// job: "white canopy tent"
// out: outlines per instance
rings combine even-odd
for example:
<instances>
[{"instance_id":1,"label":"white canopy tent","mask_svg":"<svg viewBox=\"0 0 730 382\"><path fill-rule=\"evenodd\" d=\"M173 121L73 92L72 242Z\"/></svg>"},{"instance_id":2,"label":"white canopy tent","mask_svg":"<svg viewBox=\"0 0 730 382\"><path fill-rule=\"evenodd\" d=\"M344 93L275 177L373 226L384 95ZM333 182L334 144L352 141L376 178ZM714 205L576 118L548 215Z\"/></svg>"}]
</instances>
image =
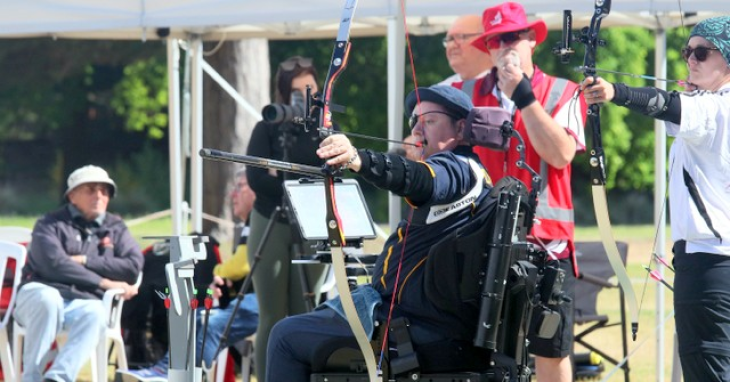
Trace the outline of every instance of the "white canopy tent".
<instances>
[{"instance_id":1,"label":"white canopy tent","mask_svg":"<svg viewBox=\"0 0 730 382\"><path fill-rule=\"evenodd\" d=\"M180 121L177 39L192 39L191 49L193 56L192 85L192 152L197 153L202 141L202 74L204 70L215 78L213 70L203 61L200 46L201 39L215 40L260 37L272 39L291 39L334 38L345 0L311 0L303 1L281 0L139 0L135 1L103 0L0 0L0 38L38 37L92 39L148 39L169 38L168 57L170 96L170 157L171 207L173 212L174 234L182 234L182 193ZM656 77L666 78L666 29L680 25L680 11L685 13L684 23L689 24L715 14L730 14L730 0L612 0L611 14L603 21L603 26L622 25L642 26L656 31ZM403 16L400 2L395 0L361 0L356 11L352 28L352 36L388 35L388 99L389 138L400 140L404 77L404 37ZM443 32L457 15L479 12L498 1L454 0L409 0L405 9L409 32L415 34L433 34ZM551 29L562 28L562 10L569 5L574 15L574 29L588 24L595 4L590 0L568 3L558 0L522 0L522 5L536 17L545 19ZM665 172L666 136L662 124L656 124L656 163L655 220L664 227L663 201L666 184ZM193 224L200 224L202 213L201 166L199 157L193 154L191 179ZM663 381L664 336L657 336L657 381ZM657 294L657 311L663 311L664 290L660 288ZM399 208L391 202L390 216L400 217ZM664 231L660 230L659 244L664 242ZM657 314L657 325L663 325L663 318ZM661 245L657 250L660 256L665 256Z\"/></svg>"},{"instance_id":2,"label":"white canopy tent","mask_svg":"<svg viewBox=\"0 0 730 382\"><path fill-rule=\"evenodd\" d=\"M170 28L170 37L185 38L190 34L202 35L204 39L263 37L271 39L293 39L332 38L344 2L340 0L311 0L307 1L269 0L264 2L233 0L149 0L127 1L103 0L33 0L21 2L13 0L0 0L0 37L38 37L98 39L138 39L157 38L157 28ZM613 0L611 14L604 21L605 25L638 25L657 29L656 15L678 15L680 11L690 14L713 12L727 12L730 6L722 0L693 0L682 3L676 0ZM480 13L490 2L471 0L408 0L406 11L412 33L425 34L442 32L455 16L470 13ZM362 0L358 5L353 26L353 36L386 35L389 19L398 17L401 10L400 2L393 0ZM521 2L532 15L545 19L551 27L559 28L561 24L561 12L567 3L555 0L525 0ZM585 0L570 4L575 14L576 26L587 23L593 10L593 1Z\"/></svg>"}]
</instances>

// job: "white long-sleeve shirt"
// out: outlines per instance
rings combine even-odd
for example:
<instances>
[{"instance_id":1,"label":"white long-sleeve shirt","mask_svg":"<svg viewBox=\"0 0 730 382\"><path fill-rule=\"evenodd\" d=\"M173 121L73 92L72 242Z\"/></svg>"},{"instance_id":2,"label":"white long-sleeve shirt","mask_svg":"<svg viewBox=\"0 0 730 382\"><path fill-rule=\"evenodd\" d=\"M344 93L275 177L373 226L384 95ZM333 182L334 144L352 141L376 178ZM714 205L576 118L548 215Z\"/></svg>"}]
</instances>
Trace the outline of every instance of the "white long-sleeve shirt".
<instances>
[{"instance_id":1,"label":"white long-sleeve shirt","mask_svg":"<svg viewBox=\"0 0 730 382\"><path fill-rule=\"evenodd\" d=\"M669 159L670 173L669 185L672 241L686 240L686 253L703 252L730 256L730 130L730 84L726 84L718 92L695 92L681 95L682 118L679 125L667 121L666 126L668 135L676 138L671 147ZM700 213L685 183L683 171L685 169L693 180L715 230L722 239L718 239Z\"/></svg>"}]
</instances>

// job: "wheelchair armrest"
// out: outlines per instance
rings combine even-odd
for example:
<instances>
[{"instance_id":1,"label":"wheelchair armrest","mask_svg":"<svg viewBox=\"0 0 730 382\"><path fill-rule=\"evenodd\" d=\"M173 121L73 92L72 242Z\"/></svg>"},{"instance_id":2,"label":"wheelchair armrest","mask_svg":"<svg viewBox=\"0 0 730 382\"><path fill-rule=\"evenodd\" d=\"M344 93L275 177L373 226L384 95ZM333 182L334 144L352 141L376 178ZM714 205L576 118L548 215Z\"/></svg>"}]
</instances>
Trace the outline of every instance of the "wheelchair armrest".
<instances>
[{"instance_id":1,"label":"wheelchair armrest","mask_svg":"<svg viewBox=\"0 0 730 382\"><path fill-rule=\"evenodd\" d=\"M370 265L375 264L380 254L358 254L346 253L345 258L345 262L348 264L365 264ZM331 253L327 252L322 252L314 255L308 256L302 256L301 259L308 262L313 263L331 264L332 260Z\"/></svg>"},{"instance_id":2,"label":"wheelchair armrest","mask_svg":"<svg viewBox=\"0 0 730 382\"><path fill-rule=\"evenodd\" d=\"M617 285L608 281L604 279L590 274L586 274L581 272L577 278L600 286L606 288L615 288L618 286Z\"/></svg>"},{"instance_id":3,"label":"wheelchair armrest","mask_svg":"<svg viewBox=\"0 0 730 382\"><path fill-rule=\"evenodd\" d=\"M578 325L580 325L592 322L606 323L609 319L607 315L576 315L574 319L574 323Z\"/></svg>"}]
</instances>

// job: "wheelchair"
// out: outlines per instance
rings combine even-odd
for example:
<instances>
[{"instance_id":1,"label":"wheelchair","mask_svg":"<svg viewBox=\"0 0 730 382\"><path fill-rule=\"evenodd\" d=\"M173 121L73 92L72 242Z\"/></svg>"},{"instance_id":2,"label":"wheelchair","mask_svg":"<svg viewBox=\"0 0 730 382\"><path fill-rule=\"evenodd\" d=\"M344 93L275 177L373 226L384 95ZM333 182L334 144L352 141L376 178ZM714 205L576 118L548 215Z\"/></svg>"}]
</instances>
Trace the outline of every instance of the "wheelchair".
<instances>
[{"instance_id":1,"label":"wheelchair","mask_svg":"<svg viewBox=\"0 0 730 382\"><path fill-rule=\"evenodd\" d=\"M411 341L408 319L402 318L392 321L385 336L383 325L378 326L371 345L378 359L384 336L388 339L387 354L382 355L381 369L382 381L471 382L526 382L530 380L532 372L529 366L527 335L531 327L543 338L552 337L559 324L559 314L546 307L564 301L561 291L564 272L547 266L547 254L525 240L533 219L536 194L528 194L526 186L515 178L504 178L492 189L488 198L477 209L471 222L448 235L430 249L426 263L424 288L427 297L443 312L460 318L468 334L444 344L418 344ZM327 361L324 365L314 365L310 382L352 382L369 381L364 359L359 349L343 347L321 357ZM538 322L531 322L536 308L540 313Z\"/></svg>"}]
</instances>

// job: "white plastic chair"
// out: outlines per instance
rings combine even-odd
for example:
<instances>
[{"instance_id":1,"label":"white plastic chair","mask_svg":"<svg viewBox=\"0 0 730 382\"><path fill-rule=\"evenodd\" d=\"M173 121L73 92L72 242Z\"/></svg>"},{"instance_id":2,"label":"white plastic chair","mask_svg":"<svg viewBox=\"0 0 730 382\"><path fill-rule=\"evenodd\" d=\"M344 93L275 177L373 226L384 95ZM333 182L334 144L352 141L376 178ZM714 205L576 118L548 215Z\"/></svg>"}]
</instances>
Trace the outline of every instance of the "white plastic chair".
<instances>
[{"instance_id":1,"label":"white plastic chair","mask_svg":"<svg viewBox=\"0 0 730 382\"><path fill-rule=\"evenodd\" d=\"M8 323L11 317L19 284L20 284L22 275L22 269L25 263L27 251L24 246L17 243L4 240L0 240L0 274L4 277L8 264L8 260L15 259L15 267L12 288L7 309L3 313L0 323L0 360L2 367L5 381L14 381L18 380L16 371L20 371L14 365L7 330Z\"/></svg>"},{"instance_id":2,"label":"white plastic chair","mask_svg":"<svg viewBox=\"0 0 730 382\"><path fill-rule=\"evenodd\" d=\"M109 289L103 294L102 303L107 314L107 328L105 338L99 341L95 351L90 355L91 371L91 376L92 382L105 382L109 380L108 375L109 358L108 353L110 340L116 348L117 362L118 369L128 369L128 367L121 327L121 313L124 301L122 297L124 291L121 289ZM21 371L22 360L23 342L26 332L25 328L19 325L16 320L13 327L13 348L14 354L18 355L15 360L15 369ZM68 334L64 331L59 333L58 338L63 338ZM141 282L142 276L141 271L136 283L138 287Z\"/></svg>"},{"instance_id":3,"label":"white plastic chair","mask_svg":"<svg viewBox=\"0 0 730 382\"><path fill-rule=\"evenodd\" d=\"M124 300L122 297L124 291L120 289L113 289L105 291L102 301L103 305L108 315L107 320L106 340L100 342L97 348L96 355L92 357L92 373L98 373L98 381L108 381L109 351L109 342L111 341L114 345L116 350L117 364L117 368L127 370L128 366L121 326L121 316ZM138 288L142 280L142 273L141 271L135 284ZM95 371L94 364L98 365Z\"/></svg>"},{"instance_id":4,"label":"white plastic chair","mask_svg":"<svg viewBox=\"0 0 730 382\"><path fill-rule=\"evenodd\" d=\"M30 243L32 235L32 230L28 228L24 227L12 226L0 226L0 240L3 240L19 244L26 246Z\"/></svg>"},{"instance_id":5,"label":"white plastic chair","mask_svg":"<svg viewBox=\"0 0 730 382\"><path fill-rule=\"evenodd\" d=\"M234 345L242 356L241 365L241 382L250 382L252 370L254 353L255 334L254 334L238 342ZM207 370L206 377L206 382L223 382L227 365L228 355L229 351L227 346L217 356L215 364L213 368L216 371L212 372Z\"/></svg>"}]
</instances>

